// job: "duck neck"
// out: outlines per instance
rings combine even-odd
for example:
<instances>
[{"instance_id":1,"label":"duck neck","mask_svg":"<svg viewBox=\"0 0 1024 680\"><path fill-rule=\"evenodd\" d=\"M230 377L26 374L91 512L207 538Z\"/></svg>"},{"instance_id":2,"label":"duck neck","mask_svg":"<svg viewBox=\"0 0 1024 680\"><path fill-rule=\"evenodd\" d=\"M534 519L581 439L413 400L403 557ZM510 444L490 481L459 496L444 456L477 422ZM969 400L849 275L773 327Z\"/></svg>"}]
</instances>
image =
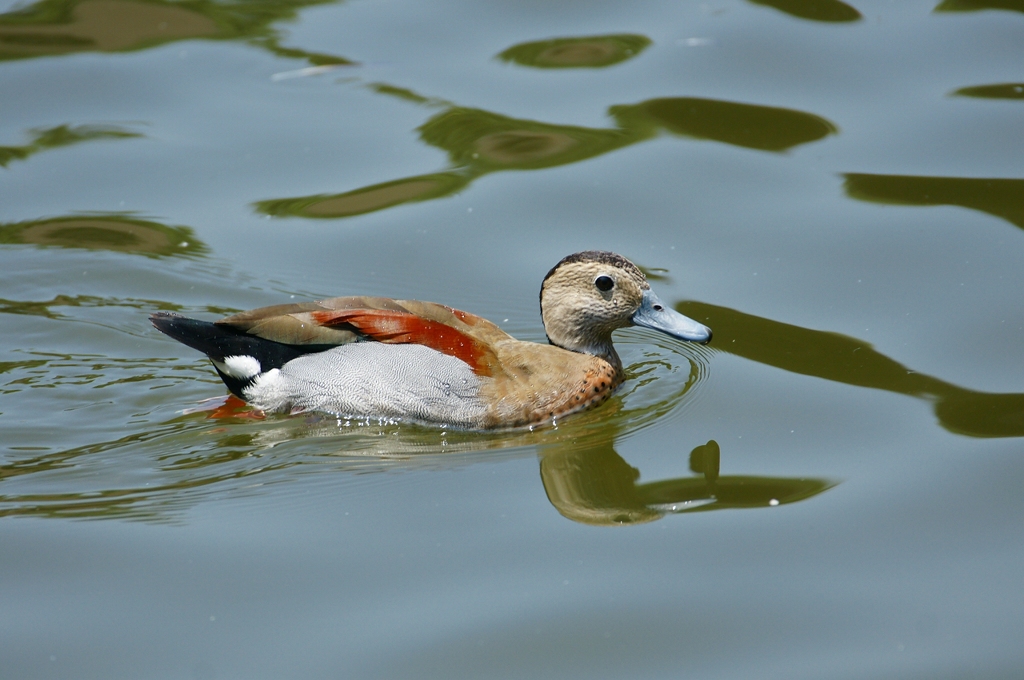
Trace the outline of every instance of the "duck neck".
<instances>
[{"instance_id":1,"label":"duck neck","mask_svg":"<svg viewBox=\"0 0 1024 680\"><path fill-rule=\"evenodd\" d=\"M570 351L596 356L608 362L615 370L617 374L622 373L622 362L611 341L610 335L605 338L552 338L549 334L548 339L551 344Z\"/></svg>"}]
</instances>

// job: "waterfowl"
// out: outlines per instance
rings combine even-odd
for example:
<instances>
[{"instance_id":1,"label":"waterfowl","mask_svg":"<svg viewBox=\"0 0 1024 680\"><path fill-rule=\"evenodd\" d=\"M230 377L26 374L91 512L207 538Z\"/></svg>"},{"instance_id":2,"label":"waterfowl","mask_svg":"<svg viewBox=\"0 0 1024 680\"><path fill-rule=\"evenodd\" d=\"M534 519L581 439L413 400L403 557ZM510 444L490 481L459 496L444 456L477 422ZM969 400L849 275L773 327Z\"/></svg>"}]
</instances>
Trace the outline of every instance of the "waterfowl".
<instances>
[{"instance_id":1,"label":"waterfowl","mask_svg":"<svg viewBox=\"0 0 1024 680\"><path fill-rule=\"evenodd\" d=\"M471 429L527 426L547 422L603 403L624 380L623 365L611 342L614 330L635 325L654 329L683 340L706 344L712 337L711 329L670 309L655 295L641 270L623 256L603 251L585 251L564 257L545 276L540 291L541 314L549 345L517 340L483 318L436 303L373 297L347 297L258 308L209 323L162 311L149 317L158 330L207 355L231 392L265 412L324 412L341 416L408 420Z\"/></svg>"}]
</instances>

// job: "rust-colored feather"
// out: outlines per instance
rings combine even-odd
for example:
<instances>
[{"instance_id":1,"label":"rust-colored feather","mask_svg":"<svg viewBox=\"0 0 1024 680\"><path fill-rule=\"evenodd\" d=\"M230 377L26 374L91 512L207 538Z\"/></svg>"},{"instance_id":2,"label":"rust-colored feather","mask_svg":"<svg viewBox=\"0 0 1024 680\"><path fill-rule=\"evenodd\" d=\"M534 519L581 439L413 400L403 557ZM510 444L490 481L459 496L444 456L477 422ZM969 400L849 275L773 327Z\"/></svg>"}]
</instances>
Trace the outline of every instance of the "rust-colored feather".
<instances>
[{"instance_id":1,"label":"rust-colored feather","mask_svg":"<svg viewBox=\"0 0 1024 680\"><path fill-rule=\"evenodd\" d=\"M495 358L492 349L456 328L442 322L424 318L412 313L388 310L366 309L341 309L312 312L311 317L316 323L325 326L349 325L360 333L380 342L396 344L419 344L461 360L471 367L476 375L491 376ZM473 315L451 310L463 322Z\"/></svg>"}]
</instances>

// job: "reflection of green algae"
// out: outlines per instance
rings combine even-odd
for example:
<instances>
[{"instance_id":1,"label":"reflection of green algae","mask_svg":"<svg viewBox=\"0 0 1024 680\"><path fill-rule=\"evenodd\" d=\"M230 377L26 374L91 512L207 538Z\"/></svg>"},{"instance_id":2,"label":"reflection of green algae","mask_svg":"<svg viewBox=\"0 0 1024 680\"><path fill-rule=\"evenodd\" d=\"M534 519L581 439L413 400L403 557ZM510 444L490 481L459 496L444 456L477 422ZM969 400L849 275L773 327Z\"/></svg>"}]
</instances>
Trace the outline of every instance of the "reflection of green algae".
<instances>
[{"instance_id":1,"label":"reflection of green algae","mask_svg":"<svg viewBox=\"0 0 1024 680\"><path fill-rule=\"evenodd\" d=\"M1006 220L1024 230L1024 179L936 177L862 174L851 173L845 175L844 189L850 197L860 200L897 205L928 206L953 205L985 212Z\"/></svg>"},{"instance_id":2,"label":"reflection of green algae","mask_svg":"<svg viewBox=\"0 0 1024 680\"><path fill-rule=\"evenodd\" d=\"M616 128L593 128L551 124L508 117L486 111L450 105L419 128L421 140L447 152L453 171L391 181L337 194L263 200L254 204L258 211L274 216L347 217L407 203L451 195L486 173L507 170L539 170L583 161L655 137L661 129L677 134L766 151L781 151L834 134L837 127L822 117L794 110L696 98L671 98L611 107L610 112L618 124ZM440 104L407 90L374 84L373 90L423 104Z\"/></svg>"},{"instance_id":3,"label":"reflection of green algae","mask_svg":"<svg viewBox=\"0 0 1024 680\"><path fill-rule=\"evenodd\" d=\"M767 151L784 151L798 145L818 140L837 131L835 125L821 117L796 110L698 98L666 98L650 100L632 106L613 106L610 111L621 127L636 130L651 125L665 129L673 133L700 139L708 139L743 147Z\"/></svg>"},{"instance_id":4,"label":"reflection of green algae","mask_svg":"<svg viewBox=\"0 0 1024 680\"><path fill-rule=\"evenodd\" d=\"M26 244L114 251L152 256L197 255L206 252L206 246L198 241L191 229L184 227L173 227L119 215L90 215L86 216L72 216L0 225L0 244Z\"/></svg>"},{"instance_id":5,"label":"reflection of green algae","mask_svg":"<svg viewBox=\"0 0 1024 680\"><path fill-rule=\"evenodd\" d=\"M966 87L959 89L950 94L956 96L962 96L980 98L1003 99L1024 99L1024 83L1003 83L1001 84L996 84Z\"/></svg>"},{"instance_id":6,"label":"reflection of green algae","mask_svg":"<svg viewBox=\"0 0 1024 680\"><path fill-rule=\"evenodd\" d=\"M754 4L768 6L793 16L804 19L823 22L849 22L861 20L862 16L856 9L838 0L747 0Z\"/></svg>"},{"instance_id":7,"label":"reflection of green algae","mask_svg":"<svg viewBox=\"0 0 1024 680\"><path fill-rule=\"evenodd\" d=\"M542 68L592 68L605 67L616 64L634 57L651 44L650 39L640 35L621 34L585 37L560 38L519 44L509 48L498 55L498 59L526 66Z\"/></svg>"},{"instance_id":8,"label":"reflection of green algae","mask_svg":"<svg viewBox=\"0 0 1024 680\"><path fill-rule=\"evenodd\" d=\"M333 55L306 51L294 48L289 48L283 47L277 44L276 40L265 38L255 42L280 57L287 58L304 59L314 66L341 66L354 64L353 62L347 59Z\"/></svg>"},{"instance_id":9,"label":"reflection of green algae","mask_svg":"<svg viewBox=\"0 0 1024 680\"><path fill-rule=\"evenodd\" d=\"M40 151L73 145L81 142L99 139L117 139L143 137L140 133L130 131L114 126L85 125L77 126L63 125L51 128L31 130L32 141L22 146L0 146L0 166L6 167L12 160L24 160Z\"/></svg>"},{"instance_id":10,"label":"reflection of green algae","mask_svg":"<svg viewBox=\"0 0 1024 680\"><path fill-rule=\"evenodd\" d=\"M934 12L954 12L988 10L988 9L1024 12L1024 0L945 0L934 8Z\"/></svg>"},{"instance_id":11,"label":"reflection of green algae","mask_svg":"<svg viewBox=\"0 0 1024 680\"><path fill-rule=\"evenodd\" d=\"M0 59L12 59L87 51L110 52L144 48L174 40L215 36L219 31L216 22L184 3L180 4L123 0L43 0L33 5L0 15Z\"/></svg>"},{"instance_id":12,"label":"reflection of green algae","mask_svg":"<svg viewBox=\"0 0 1024 680\"><path fill-rule=\"evenodd\" d=\"M332 195L323 194L303 197L263 200L254 204L258 211L268 215L322 218L350 217L407 203L444 197L457 193L478 177L497 170L525 170L546 168L583 160L631 143L628 132L553 125L511 118L474 109L452 107L433 117L420 128L420 136L426 142L447 151L452 165L458 170L410 177Z\"/></svg>"},{"instance_id":13,"label":"reflection of green algae","mask_svg":"<svg viewBox=\"0 0 1024 680\"><path fill-rule=\"evenodd\" d=\"M41 0L33 4L0 15L0 60L17 59L65 54L85 51L118 52L145 49L176 41L194 39L244 39L283 57L305 59L315 65L352 63L344 58L282 47L275 31L269 27L271 23L292 19L300 9L334 0L253 0L243 3L190 0L175 2L164 0Z\"/></svg>"},{"instance_id":14,"label":"reflection of green algae","mask_svg":"<svg viewBox=\"0 0 1024 680\"><path fill-rule=\"evenodd\" d=\"M129 307L141 310L152 310L155 301L147 300L130 300L81 295L71 296L60 294L47 301L8 300L0 298L0 313L33 316L38 316L51 319L59 319L65 316L52 308L59 307L81 308L86 307Z\"/></svg>"},{"instance_id":15,"label":"reflection of green algae","mask_svg":"<svg viewBox=\"0 0 1024 680\"><path fill-rule=\"evenodd\" d=\"M1024 393L985 393L969 390L909 369L872 348L868 343L840 334L803 328L700 302L685 302L676 306L679 311L715 328L715 347L719 350L791 372L855 386L888 391L931 401L941 425L951 432L974 437L1024 437Z\"/></svg>"},{"instance_id":16,"label":"reflection of green algae","mask_svg":"<svg viewBox=\"0 0 1024 680\"><path fill-rule=\"evenodd\" d=\"M523 170L553 167L584 160L637 141L629 130L597 129L563 125L554 125L508 117L476 109L453 107L433 117L419 129L421 139L427 143L447 151L452 163L457 166L468 166L478 173L501 169L514 169Z\"/></svg>"},{"instance_id":17,"label":"reflection of green algae","mask_svg":"<svg viewBox=\"0 0 1024 680\"><path fill-rule=\"evenodd\" d=\"M453 194L465 186L470 178L451 172L412 177L362 188L344 193L332 195L318 195L289 199L279 199L262 201L255 204L257 210L267 215L280 216L293 216L311 218L329 218L353 216L383 209L406 203L421 201Z\"/></svg>"},{"instance_id":18,"label":"reflection of green algae","mask_svg":"<svg viewBox=\"0 0 1024 680\"><path fill-rule=\"evenodd\" d=\"M411 90L390 85L383 83L371 83L366 86L378 93L391 96L417 104L430 105L441 103L438 101L418 94Z\"/></svg>"}]
</instances>

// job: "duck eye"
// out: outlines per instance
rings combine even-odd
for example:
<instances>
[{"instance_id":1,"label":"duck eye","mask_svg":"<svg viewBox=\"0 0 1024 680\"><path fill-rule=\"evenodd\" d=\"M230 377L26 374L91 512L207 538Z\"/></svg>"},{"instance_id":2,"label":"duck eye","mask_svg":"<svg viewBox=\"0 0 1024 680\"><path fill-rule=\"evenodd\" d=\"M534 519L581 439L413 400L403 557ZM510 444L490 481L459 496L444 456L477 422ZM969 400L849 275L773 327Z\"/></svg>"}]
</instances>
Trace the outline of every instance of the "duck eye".
<instances>
[{"instance_id":1,"label":"duck eye","mask_svg":"<svg viewBox=\"0 0 1024 680\"><path fill-rule=\"evenodd\" d=\"M601 291L606 292L610 290L615 286L614 281L611 277L606 275L603 275L596 278L595 282L595 286Z\"/></svg>"}]
</instances>

